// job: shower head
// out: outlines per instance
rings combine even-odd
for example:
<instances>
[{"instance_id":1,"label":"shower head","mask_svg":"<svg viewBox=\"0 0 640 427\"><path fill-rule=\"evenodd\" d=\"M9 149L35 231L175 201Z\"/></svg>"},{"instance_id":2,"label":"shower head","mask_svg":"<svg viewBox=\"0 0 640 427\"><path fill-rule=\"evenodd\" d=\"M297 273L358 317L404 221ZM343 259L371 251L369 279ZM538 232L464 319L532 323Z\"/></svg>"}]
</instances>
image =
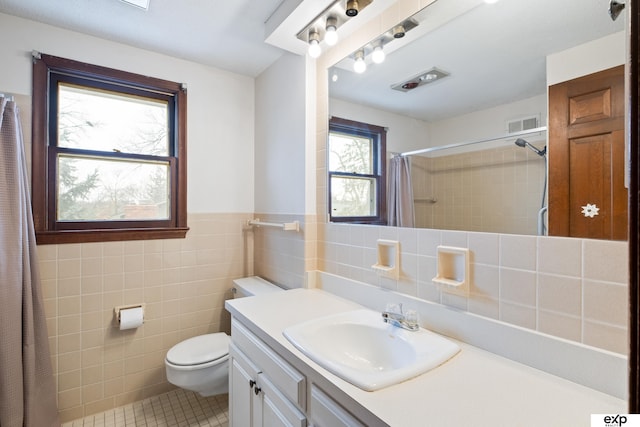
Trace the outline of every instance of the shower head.
<instances>
[{"instance_id":1,"label":"shower head","mask_svg":"<svg viewBox=\"0 0 640 427\"><path fill-rule=\"evenodd\" d=\"M517 138L515 142L516 145L523 148L526 147L530 148L532 150L537 154L542 157L546 156L546 146L541 150L531 144L527 141L521 138Z\"/></svg>"}]
</instances>

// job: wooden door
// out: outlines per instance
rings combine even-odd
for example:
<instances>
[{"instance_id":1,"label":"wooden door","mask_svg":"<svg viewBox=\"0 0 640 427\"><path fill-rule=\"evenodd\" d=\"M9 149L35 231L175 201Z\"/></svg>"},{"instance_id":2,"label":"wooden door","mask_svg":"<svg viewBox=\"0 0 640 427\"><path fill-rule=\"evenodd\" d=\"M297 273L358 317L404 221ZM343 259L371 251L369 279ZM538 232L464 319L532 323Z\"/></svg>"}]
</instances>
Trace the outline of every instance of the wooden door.
<instances>
[{"instance_id":1,"label":"wooden door","mask_svg":"<svg viewBox=\"0 0 640 427\"><path fill-rule=\"evenodd\" d=\"M588 238L627 240L627 190L624 185L624 65L549 87L549 228L549 235Z\"/></svg>"}]
</instances>

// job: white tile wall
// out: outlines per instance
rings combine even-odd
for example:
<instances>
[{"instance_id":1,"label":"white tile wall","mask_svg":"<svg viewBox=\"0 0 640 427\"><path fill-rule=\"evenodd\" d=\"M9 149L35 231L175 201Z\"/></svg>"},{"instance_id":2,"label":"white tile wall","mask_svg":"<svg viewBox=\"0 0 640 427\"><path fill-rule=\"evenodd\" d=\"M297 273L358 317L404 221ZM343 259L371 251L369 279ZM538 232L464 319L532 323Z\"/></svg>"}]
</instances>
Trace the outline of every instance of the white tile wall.
<instances>
[{"instance_id":1,"label":"white tile wall","mask_svg":"<svg viewBox=\"0 0 640 427\"><path fill-rule=\"evenodd\" d=\"M627 314L628 291L626 242L558 238L424 229L412 229L340 224L321 224L320 258L318 264L321 270L450 306L473 313L623 354L627 353ZM431 281L436 272L436 247L441 244L471 249L471 289L468 297L443 293ZM378 277L371 268L376 259L376 242L378 238L399 240L401 248L401 278L396 280Z\"/></svg>"}]
</instances>

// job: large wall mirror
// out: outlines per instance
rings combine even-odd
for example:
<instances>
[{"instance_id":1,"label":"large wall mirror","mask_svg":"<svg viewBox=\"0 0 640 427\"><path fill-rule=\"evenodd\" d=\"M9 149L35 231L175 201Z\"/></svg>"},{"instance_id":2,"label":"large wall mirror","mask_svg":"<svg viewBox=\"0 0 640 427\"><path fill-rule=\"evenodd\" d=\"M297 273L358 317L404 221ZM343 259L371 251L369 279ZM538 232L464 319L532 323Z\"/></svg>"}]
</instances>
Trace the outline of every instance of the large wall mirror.
<instances>
[{"instance_id":1,"label":"large wall mirror","mask_svg":"<svg viewBox=\"0 0 640 427\"><path fill-rule=\"evenodd\" d=\"M608 0L536 0L501 0L490 5L480 0L438 0L396 28L375 39L329 69L329 116L386 128L386 152L380 157L389 163L388 176L403 177L402 163L410 164L409 180L394 179L410 183L411 194L400 201L401 207L387 206L390 213L412 209L413 222L392 225L503 233L552 235L625 240L627 191L624 185L624 100L625 14L614 20L607 14ZM389 183L390 193L403 194L408 192ZM367 66L363 72L353 71L356 61ZM344 155L328 144L330 156ZM385 55L381 64L374 60L381 50Z\"/></svg>"}]
</instances>

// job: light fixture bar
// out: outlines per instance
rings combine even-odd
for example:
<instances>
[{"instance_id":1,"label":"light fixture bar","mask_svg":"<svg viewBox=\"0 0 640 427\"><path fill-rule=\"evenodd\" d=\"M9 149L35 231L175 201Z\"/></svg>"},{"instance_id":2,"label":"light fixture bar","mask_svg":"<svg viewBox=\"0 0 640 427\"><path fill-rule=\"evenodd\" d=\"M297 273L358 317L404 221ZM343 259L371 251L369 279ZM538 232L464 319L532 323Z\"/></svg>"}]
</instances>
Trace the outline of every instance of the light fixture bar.
<instances>
[{"instance_id":1,"label":"light fixture bar","mask_svg":"<svg viewBox=\"0 0 640 427\"><path fill-rule=\"evenodd\" d=\"M327 22L326 22L329 17L335 17L336 21L335 25L336 29L340 28L346 21L350 19L345 12L345 0L337 0L332 3L312 20L296 34L296 37L307 44L307 36L310 29L315 28L319 34L320 40L325 40L325 35ZM368 5L370 5L374 0L358 0L360 14Z\"/></svg>"},{"instance_id":2,"label":"light fixture bar","mask_svg":"<svg viewBox=\"0 0 640 427\"><path fill-rule=\"evenodd\" d=\"M379 64L385 60L386 53L385 55L384 49L386 45L401 39L410 31L417 27L419 23L413 19L410 18L398 24L371 42L361 47L351 54L350 56L354 61L360 57L363 53L365 57L370 58L372 62ZM358 65L358 69L362 69L362 65ZM402 36L398 36L400 31L402 31ZM355 71L359 73L362 71Z\"/></svg>"}]
</instances>

